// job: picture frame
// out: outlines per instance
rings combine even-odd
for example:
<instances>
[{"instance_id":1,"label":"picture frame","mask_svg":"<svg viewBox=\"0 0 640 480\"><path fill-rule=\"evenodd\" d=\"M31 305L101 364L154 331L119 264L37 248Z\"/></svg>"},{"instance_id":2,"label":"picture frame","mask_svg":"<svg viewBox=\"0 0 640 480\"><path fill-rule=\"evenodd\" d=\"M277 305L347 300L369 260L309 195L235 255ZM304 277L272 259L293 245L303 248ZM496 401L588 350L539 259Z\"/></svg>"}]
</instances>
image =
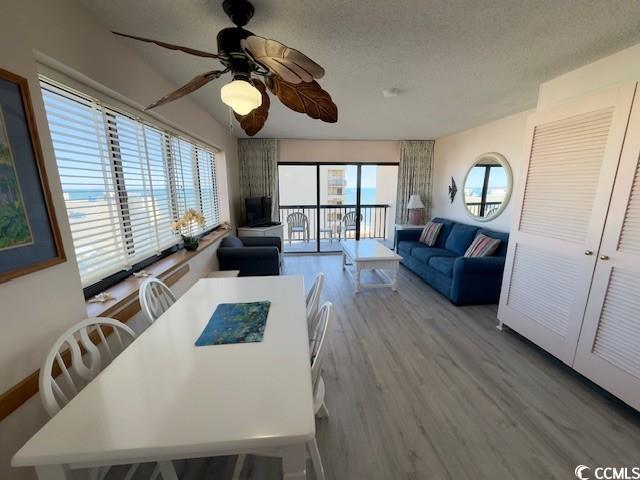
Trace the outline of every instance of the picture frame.
<instances>
[{"instance_id":1,"label":"picture frame","mask_svg":"<svg viewBox=\"0 0 640 480\"><path fill-rule=\"evenodd\" d=\"M0 283L65 262L66 258L58 224L53 206L27 79L0 68Z\"/></svg>"}]
</instances>

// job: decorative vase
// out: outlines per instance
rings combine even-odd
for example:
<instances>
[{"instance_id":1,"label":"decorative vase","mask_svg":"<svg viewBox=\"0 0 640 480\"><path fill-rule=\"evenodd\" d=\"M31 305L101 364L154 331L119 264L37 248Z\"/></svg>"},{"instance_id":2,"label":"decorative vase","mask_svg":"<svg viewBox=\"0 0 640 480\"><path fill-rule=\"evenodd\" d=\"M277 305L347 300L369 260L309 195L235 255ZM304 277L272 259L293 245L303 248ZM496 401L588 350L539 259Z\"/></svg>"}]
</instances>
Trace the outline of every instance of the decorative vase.
<instances>
[{"instance_id":1,"label":"decorative vase","mask_svg":"<svg viewBox=\"0 0 640 480\"><path fill-rule=\"evenodd\" d=\"M183 236L183 240L184 248L189 251L196 251L199 245L199 239L195 237L187 237Z\"/></svg>"}]
</instances>

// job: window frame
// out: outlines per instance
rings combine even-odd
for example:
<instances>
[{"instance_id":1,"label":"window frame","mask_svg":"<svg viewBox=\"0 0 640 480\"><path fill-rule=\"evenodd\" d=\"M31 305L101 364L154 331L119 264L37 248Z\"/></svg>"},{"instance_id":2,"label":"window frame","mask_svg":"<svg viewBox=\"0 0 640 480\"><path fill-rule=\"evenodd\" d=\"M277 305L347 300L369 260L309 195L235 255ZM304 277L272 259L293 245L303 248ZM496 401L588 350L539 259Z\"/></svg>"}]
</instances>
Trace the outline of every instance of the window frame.
<instances>
[{"instance_id":1,"label":"window frame","mask_svg":"<svg viewBox=\"0 0 640 480\"><path fill-rule=\"evenodd\" d=\"M115 197L124 247L125 261L135 259L136 245L134 239L126 180L118 133L118 115L128 118L141 128L145 150L137 153L141 162L149 161L145 127L149 127L162 135L161 146L162 164L166 178L169 206L170 222L176 222L182 210L193 208L205 214L205 207L202 197L199 159L198 152L210 162L212 186L212 209L207 220L207 226L196 235L200 238L219 228L222 223L220 216L220 189L217 172L216 155L219 150L193 138L142 118L134 112L128 111L41 74L39 77L40 89L72 101L87 101L101 109L108 159L109 170L116 193ZM85 299L92 297L127 278L136 272L182 249L183 246L179 235L174 234L175 243L159 252L132 263L127 263L128 267L91 283L83 287ZM180 172L176 171L174 144L178 146L183 142L189 145L193 185L184 186L184 179L180 179L181 187L176 186L177 175L183 174L184 162L179 161ZM194 189L193 199L187 198L185 188ZM154 207L151 217L155 218L158 211L153 197ZM157 224L155 240L160 248L160 238L157 234ZM149 169L145 174L151 178L152 174ZM184 198L180 198L179 187ZM60 169L57 157L56 166ZM63 191L65 183L61 181Z\"/></svg>"}]
</instances>

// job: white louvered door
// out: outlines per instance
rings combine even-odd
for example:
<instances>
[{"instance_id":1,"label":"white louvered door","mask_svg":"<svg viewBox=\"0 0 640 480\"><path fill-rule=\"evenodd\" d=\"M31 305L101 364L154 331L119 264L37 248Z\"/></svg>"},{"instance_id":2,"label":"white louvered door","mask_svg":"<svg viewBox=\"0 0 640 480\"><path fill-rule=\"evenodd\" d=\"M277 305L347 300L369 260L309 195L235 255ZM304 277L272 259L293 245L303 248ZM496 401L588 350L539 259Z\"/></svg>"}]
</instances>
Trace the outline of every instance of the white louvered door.
<instances>
[{"instance_id":1,"label":"white louvered door","mask_svg":"<svg viewBox=\"0 0 640 480\"><path fill-rule=\"evenodd\" d=\"M572 365L574 357L609 202L635 89L635 84L571 102L549 110L533 114L529 121L525 154L528 161L519 185L518 206L511 232L498 316L500 321L567 363Z\"/></svg>"},{"instance_id":2,"label":"white louvered door","mask_svg":"<svg viewBox=\"0 0 640 480\"><path fill-rule=\"evenodd\" d=\"M637 94L628 128L597 263L574 363L574 368L640 411L640 162L640 100Z\"/></svg>"}]
</instances>

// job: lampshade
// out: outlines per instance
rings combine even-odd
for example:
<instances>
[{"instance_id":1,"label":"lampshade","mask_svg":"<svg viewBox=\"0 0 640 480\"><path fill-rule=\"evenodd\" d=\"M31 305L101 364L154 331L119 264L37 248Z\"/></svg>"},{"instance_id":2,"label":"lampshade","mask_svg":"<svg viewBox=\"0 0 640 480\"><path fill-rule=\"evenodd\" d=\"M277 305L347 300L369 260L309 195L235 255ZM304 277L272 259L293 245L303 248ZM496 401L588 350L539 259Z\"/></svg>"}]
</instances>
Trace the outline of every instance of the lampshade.
<instances>
[{"instance_id":1,"label":"lampshade","mask_svg":"<svg viewBox=\"0 0 640 480\"><path fill-rule=\"evenodd\" d=\"M409 201L407 205L407 209L418 209L425 208L425 207L419 195L417 194L413 194L412 196L411 194Z\"/></svg>"},{"instance_id":2,"label":"lampshade","mask_svg":"<svg viewBox=\"0 0 640 480\"><path fill-rule=\"evenodd\" d=\"M223 86L220 92L222 101L233 109L238 115L246 115L262 104L262 94L258 89L245 80L235 80Z\"/></svg>"}]
</instances>

